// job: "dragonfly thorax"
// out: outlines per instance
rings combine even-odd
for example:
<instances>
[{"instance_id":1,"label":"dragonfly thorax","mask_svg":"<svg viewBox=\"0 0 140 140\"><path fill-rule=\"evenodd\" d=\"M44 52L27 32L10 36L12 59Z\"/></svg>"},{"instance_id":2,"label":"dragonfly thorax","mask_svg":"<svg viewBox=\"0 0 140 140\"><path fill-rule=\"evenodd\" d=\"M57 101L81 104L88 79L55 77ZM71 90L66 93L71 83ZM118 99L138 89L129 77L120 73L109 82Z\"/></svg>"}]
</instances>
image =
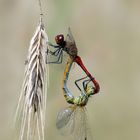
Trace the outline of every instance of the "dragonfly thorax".
<instances>
[{"instance_id":1,"label":"dragonfly thorax","mask_svg":"<svg viewBox=\"0 0 140 140\"><path fill-rule=\"evenodd\" d=\"M68 53L70 56L71 57L75 58L77 56L78 52L77 47L73 44L69 43L71 42L66 42L66 44L64 48L64 51Z\"/></svg>"}]
</instances>

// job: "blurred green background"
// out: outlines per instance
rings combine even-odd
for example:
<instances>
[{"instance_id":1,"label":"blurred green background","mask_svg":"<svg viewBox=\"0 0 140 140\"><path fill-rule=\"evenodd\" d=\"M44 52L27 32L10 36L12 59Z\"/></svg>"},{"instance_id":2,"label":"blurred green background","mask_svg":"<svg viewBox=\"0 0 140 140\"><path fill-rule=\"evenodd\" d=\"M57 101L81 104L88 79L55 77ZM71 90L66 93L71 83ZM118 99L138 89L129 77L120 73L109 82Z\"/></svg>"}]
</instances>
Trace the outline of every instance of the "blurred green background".
<instances>
[{"instance_id":1,"label":"blurred green background","mask_svg":"<svg viewBox=\"0 0 140 140\"><path fill-rule=\"evenodd\" d=\"M61 33L67 34L67 28L70 26L76 41L79 53L88 69L96 78L100 82L101 90L99 94L91 98L87 107L88 111L90 130L93 136L94 140L140 140L140 92L140 67L139 63L140 57L140 1L136 0L56 0L42 0L42 5L44 13L44 22L50 41L54 44L54 35ZM37 0L0 0L0 112L0 140L11 140L13 134L12 130L15 111L23 79L24 67L24 62L26 58L29 42L34 32L39 20L39 9ZM50 65L50 83L47 102L46 123L46 139L53 140L57 139L58 140L73 139L71 138L61 136L56 129L55 125L57 113L59 110L67 105L62 95L61 84L64 68L66 63L65 62L61 65ZM82 73L77 70L75 65L71 75L72 79L81 78ZM74 86L71 81L69 86Z\"/></svg>"}]
</instances>

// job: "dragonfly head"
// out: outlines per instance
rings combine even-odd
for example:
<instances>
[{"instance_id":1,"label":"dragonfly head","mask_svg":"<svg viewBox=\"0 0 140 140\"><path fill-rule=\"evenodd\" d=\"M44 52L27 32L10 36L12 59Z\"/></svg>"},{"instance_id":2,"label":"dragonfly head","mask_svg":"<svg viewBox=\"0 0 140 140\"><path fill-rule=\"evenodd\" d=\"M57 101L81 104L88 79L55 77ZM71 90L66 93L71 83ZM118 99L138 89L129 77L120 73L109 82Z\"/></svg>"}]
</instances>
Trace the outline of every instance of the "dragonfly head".
<instances>
[{"instance_id":1,"label":"dragonfly head","mask_svg":"<svg viewBox=\"0 0 140 140\"><path fill-rule=\"evenodd\" d=\"M61 46L63 45L65 41L64 40L64 35L62 34L60 34L56 36L55 39L56 43Z\"/></svg>"},{"instance_id":2,"label":"dragonfly head","mask_svg":"<svg viewBox=\"0 0 140 140\"><path fill-rule=\"evenodd\" d=\"M90 96L94 94L95 88L92 86L87 85L87 88L86 86L85 90L88 96Z\"/></svg>"}]
</instances>

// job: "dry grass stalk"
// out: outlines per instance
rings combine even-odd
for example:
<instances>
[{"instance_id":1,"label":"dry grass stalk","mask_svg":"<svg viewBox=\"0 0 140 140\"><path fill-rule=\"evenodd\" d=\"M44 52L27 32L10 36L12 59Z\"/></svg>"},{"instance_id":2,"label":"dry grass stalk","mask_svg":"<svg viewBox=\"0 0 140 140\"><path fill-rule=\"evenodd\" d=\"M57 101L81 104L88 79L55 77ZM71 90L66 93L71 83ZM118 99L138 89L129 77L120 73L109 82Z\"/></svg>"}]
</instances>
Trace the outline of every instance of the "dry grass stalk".
<instances>
[{"instance_id":1,"label":"dry grass stalk","mask_svg":"<svg viewBox=\"0 0 140 140\"><path fill-rule=\"evenodd\" d=\"M35 33L32 38L30 44L29 51L28 49L28 54L25 71L25 77L22 90L19 101L17 109L17 113L16 118L21 117L21 125L20 136L20 140L26 140L24 139L31 140L36 140L34 139L40 140L44 140L44 135L45 117L46 99L47 94L46 75L49 76L47 73L48 73L48 69L46 65L46 53L47 47L48 37L45 31L44 26L42 22L42 17L41 19Z\"/></svg>"}]
</instances>

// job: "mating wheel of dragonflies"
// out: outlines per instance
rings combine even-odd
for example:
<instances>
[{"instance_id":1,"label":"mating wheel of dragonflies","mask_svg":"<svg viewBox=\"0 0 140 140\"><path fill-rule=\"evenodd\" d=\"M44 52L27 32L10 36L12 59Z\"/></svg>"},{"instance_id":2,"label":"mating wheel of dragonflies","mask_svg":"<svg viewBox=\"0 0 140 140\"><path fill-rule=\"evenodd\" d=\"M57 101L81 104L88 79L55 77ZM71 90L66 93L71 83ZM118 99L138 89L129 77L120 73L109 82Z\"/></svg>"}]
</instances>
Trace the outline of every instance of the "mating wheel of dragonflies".
<instances>
[{"instance_id":1,"label":"mating wheel of dragonflies","mask_svg":"<svg viewBox=\"0 0 140 140\"><path fill-rule=\"evenodd\" d=\"M68 28L68 35L67 33L66 39L64 39L64 35L62 34L57 35L55 38L56 44L58 45L52 45L51 43L47 43L50 44L48 45L54 48L56 50L52 51L49 48L47 51L47 55L49 55L57 57L57 60L55 61L47 61L45 62L49 64L51 63L58 64L62 63L63 57L63 51L65 51L69 56L72 60L72 61L77 63L83 70L86 74L88 78L89 77L95 86L96 88L95 92L98 93L100 89L99 85L97 81L95 79L89 72L83 63L81 58L82 57L78 56L78 50L76 45L75 40L73 36L70 28ZM75 85L79 88L77 84Z\"/></svg>"}]
</instances>

